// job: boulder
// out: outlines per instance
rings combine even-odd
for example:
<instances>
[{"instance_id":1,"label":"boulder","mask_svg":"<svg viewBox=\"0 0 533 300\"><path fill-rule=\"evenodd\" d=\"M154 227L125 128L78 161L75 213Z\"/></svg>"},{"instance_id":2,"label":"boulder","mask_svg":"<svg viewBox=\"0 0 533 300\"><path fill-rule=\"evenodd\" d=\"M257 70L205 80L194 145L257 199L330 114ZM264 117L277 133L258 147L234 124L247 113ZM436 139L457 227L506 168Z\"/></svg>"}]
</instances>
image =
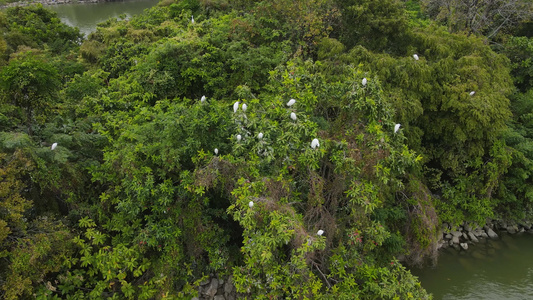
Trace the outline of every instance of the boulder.
<instances>
[{"instance_id":1,"label":"boulder","mask_svg":"<svg viewBox=\"0 0 533 300\"><path fill-rule=\"evenodd\" d=\"M445 235L445 239L450 240L453 236L452 235L448 233L448 234Z\"/></svg>"},{"instance_id":2,"label":"boulder","mask_svg":"<svg viewBox=\"0 0 533 300\"><path fill-rule=\"evenodd\" d=\"M232 279L231 275L225 283L224 286L224 291L227 295L228 294L232 292L234 287L233 286Z\"/></svg>"},{"instance_id":3,"label":"boulder","mask_svg":"<svg viewBox=\"0 0 533 300\"><path fill-rule=\"evenodd\" d=\"M215 278L213 278L206 291L205 290L205 294L210 298L212 298L217 294L218 286L218 280Z\"/></svg>"},{"instance_id":4,"label":"boulder","mask_svg":"<svg viewBox=\"0 0 533 300\"><path fill-rule=\"evenodd\" d=\"M464 227L464 230L468 232L472 231L472 228L469 224L465 223L463 227Z\"/></svg>"},{"instance_id":5,"label":"boulder","mask_svg":"<svg viewBox=\"0 0 533 300\"><path fill-rule=\"evenodd\" d=\"M466 243L460 243L461 248L465 250L468 250L468 244Z\"/></svg>"},{"instance_id":6,"label":"boulder","mask_svg":"<svg viewBox=\"0 0 533 300\"><path fill-rule=\"evenodd\" d=\"M476 243L480 242L479 241L473 232L468 232L468 236L470 239L471 240Z\"/></svg>"},{"instance_id":7,"label":"boulder","mask_svg":"<svg viewBox=\"0 0 533 300\"><path fill-rule=\"evenodd\" d=\"M214 298L214 300L226 300L224 296L222 295L216 295Z\"/></svg>"},{"instance_id":8,"label":"boulder","mask_svg":"<svg viewBox=\"0 0 533 300\"><path fill-rule=\"evenodd\" d=\"M458 237L462 236L462 232L458 231L452 231L451 233L454 237Z\"/></svg>"},{"instance_id":9,"label":"boulder","mask_svg":"<svg viewBox=\"0 0 533 300\"><path fill-rule=\"evenodd\" d=\"M487 228L486 231L486 235L487 233L488 237L493 238L498 238L498 236L491 228Z\"/></svg>"},{"instance_id":10,"label":"boulder","mask_svg":"<svg viewBox=\"0 0 533 300\"><path fill-rule=\"evenodd\" d=\"M450 240L454 243L452 244L459 244L459 237L457 236L453 236L452 240Z\"/></svg>"}]
</instances>

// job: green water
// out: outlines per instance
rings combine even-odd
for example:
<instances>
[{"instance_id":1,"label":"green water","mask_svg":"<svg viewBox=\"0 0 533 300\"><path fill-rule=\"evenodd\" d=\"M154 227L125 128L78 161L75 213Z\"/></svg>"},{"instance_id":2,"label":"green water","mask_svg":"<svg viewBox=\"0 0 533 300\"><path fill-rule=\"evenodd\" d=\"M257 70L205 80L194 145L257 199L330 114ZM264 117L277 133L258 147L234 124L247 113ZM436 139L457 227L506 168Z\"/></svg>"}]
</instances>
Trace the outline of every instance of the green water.
<instances>
[{"instance_id":1,"label":"green water","mask_svg":"<svg viewBox=\"0 0 533 300\"><path fill-rule=\"evenodd\" d=\"M437 266L411 270L413 274L419 277L423 287L429 292L433 294L435 300L446 299L492 299L496 300L533 299L533 235L528 234L520 235L502 235L496 240L486 240L480 244L471 245L468 251L458 252L452 248L441 251Z\"/></svg>"},{"instance_id":2,"label":"green water","mask_svg":"<svg viewBox=\"0 0 533 300\"><path fill-rule=\"evenodd\" d=\"M105 21L111 18L119 18L120 15L124 14L129 18L134 15L140 14L146 9L158 4L158 0L129 0L125 1L103 2L98 3L82 4L71 4L51 5L46 7L56 12L64 24L74 27L78 27L83 34L87 35L95 30L97 24Z\"/></svg>"}]
</instances>

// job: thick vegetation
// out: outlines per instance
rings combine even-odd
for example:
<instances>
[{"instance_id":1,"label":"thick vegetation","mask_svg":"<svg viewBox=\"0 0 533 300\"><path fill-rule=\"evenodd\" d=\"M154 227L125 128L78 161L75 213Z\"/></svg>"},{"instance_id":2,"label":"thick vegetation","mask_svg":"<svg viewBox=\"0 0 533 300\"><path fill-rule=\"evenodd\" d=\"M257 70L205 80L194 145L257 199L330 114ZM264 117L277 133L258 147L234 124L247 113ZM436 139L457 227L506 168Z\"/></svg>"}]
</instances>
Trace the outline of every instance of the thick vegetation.
<instances>
[{"instance_id":1,"label":"thick vegetation","mask_svg":"<svg viewBox=\"0 0 533 300\"><path fill-rule=\"evenodd\" d=\"M0 296L6 299L35 298L189 299L197 295L197 286L211 274L232 277L240 296L249 299L427 299L431 298L402 263L417 264L436 257L437 232L442 221L457 225L467 220L483 224L489 218L522 219L531 217L533 198L533 82L531 37L519 35L528 25L529 16L524 11L502 30L494 30L501 20L488 20L482 24L467 21L459 1L448 1L448 8L459 5L448 17L437 1L303 0L243 1L163 0L155 7L130 20L108 20L86 39L41 6L8 9L0 14L0 278Z\"/></svg>"}]
</instances>

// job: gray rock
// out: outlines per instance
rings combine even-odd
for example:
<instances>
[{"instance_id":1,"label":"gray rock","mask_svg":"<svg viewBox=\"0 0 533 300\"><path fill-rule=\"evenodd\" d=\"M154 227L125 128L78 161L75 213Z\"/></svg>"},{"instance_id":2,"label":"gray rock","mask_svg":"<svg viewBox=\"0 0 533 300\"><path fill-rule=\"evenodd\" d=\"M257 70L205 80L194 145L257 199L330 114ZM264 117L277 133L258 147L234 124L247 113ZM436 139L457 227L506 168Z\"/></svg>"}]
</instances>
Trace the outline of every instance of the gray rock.
<instances>
[{"instance_id":1,"label":"gray rock","mask_svg":"<svg viewBox=\"0 0 533 300\"><path fill-rule=\"evenodd\" d=\"M218 280L215 278L213 278L207 289L205 293L209 298L213 298L217 293L218 287Z\"/></svg>"},{"instance_id":2,"label":"gray rock","mask_svg":"<svg viewBox=\"0 0 533 300\"><path fill-rule=\"evenodd\" d=\"M454 244L453 240L451 240L447 243L451 246L455 245Z\"/></svg>"},{"instance_id":3,"label":"gray rock","mask_svg":"<svg viewBox=\"0 0 533 300\"><path fill-rule=\"evenodd\" d=\"M468 244L466 243L460 243L461 248L465 250L468 250Z\"/></svg>"},{"instance_id":4,"label":"gray rock","mask_svg":"<svg viewBox=\"0 0 533 300\"><path fill-rule=\"evenodd\" d=\"M465 231L469 232L472 231L472 228L469 224L465 223L464 227Z\"/></svg>"},{"instance_id":5,"label":"gray rock","mask_svg":"<svg viewBox=\"0 0 533 300\"><path fill-rule=\"evenodd\" d=\"M517 233L518 229L516 225L511 225L507 226L506 230L511 234L513 234Z\"/></svg>"},{"instance_id":6,"label":"gray rock","mask_svg":"<svg viewBox=\"0 0 533 300\"><path fill-rule=\"evenodd\" d=\"M484 232L482 229L478 228L473 231L476 237L481 237Z\"/></svg>"},{"instance_id":7,"label":"gray rock","mask_svg":"<svg viewBox=\"0 0 533 300\"><path fill-rule=\"evenodd\" d=\"M457 236L453 236L452 240L450 240L454 243L452 244L459 244L460 240L459 242L459 237Z\"/></svg>"},{"instance_id":8,"label":"gray rock","mask_svg":"<svg viewBox=\"0 0 533 300\"><path fill-rule=\"evenodd\" d=\"M208 284L209 282L210 284L210 279L208 278L206 279L201 282L200 281L200 286L203 286Z\"/></svg>"},{"instance_id":9,"label":"gray rock","mask_svg":"<svg viewBox=\"0 0 533 300\"><path fill-rule=\"evenodd\" d=\"M487 233L488 237L493 238L498 238L498 236L491 228L487 228L486 231L486 235Z\"/></svg>"},{"instance_id":10,"label":"gray rock","mask_svg":"<svg viewBox=\"0 0 533 300\"><path fill-rule=\"evenodd\" d=\"M483 232L481 234L482 239L483 238L488 238L488 237L487 233Z\"/></svg>"},{"instance_id":11,"label":"gray rock","mask_svg":"<svg viewBox=\"0 0 533 300\"><path fill-rule=\"evenodd\" d=\"M226 300L236 300L236 296L232 293L231 294L227 294L226 296Z\"/></svg>"},{"instance_id":12,"label":"gray rock","mask_svg":"<svg viewBox=\"0 0 533 300\"><path fill-rule=\"evenodd\" d=\"M218 281L219 287L223 285L224 283L224 279L218 279Z\"/></svg>"},{"instance_id":13,"label":"gray rock","mask_svg":"<svg viewBox=\"0 0 533 300\"><path fill-rule=\"evenodd\" d=\"M459 245L457 244L453 244L453 246L452 244L453 248L457 250L458 251L461 249Z\"/></svg>"},{"instance_id":14,"label":"gray rock","mask_svg":"<svg viewBox=\"0 0 533 300\"><path fill-rule=\"evenodd\" d=\"M448 233L448 234L445 235L445 239L450 240L453 236L452 235Z\"/></svg>"},{"instance_id":15,"label":"gray rock","mask_svg":"<svg viewBox=\"0 0 533 300\"><path fill-rule=\"evenodd\" d=\"M468 232L468 236L470 239L471 240L476 243L480 242L479 241L473 232Z\"/></svg>"},{"instance_id":16,"label":"gray rock","mask_svg":"<svg viewBox=\"0 0 533 300\"><path fill-rule=\"evenodd\" d=\"M231 275L225 283L224 288L224 292L227 294L232 292L234 287L233 286L232 279Z\"/></svg>"},{"instance_id":17,"label":"gray rock","mask_svg":"<svg viewBox=\"0 0 533 300\"><path fill-rule=\"evenodd\" d=\"M526 231L531 229L531 224L529 223L523 223L522 226Z\"/></svg>"},{"instance_id":18,"label":"gray rock","mask_svg":"<svg viewBox=\"0 0 533 300\"><path fill-rule=\"evenodd\" d=\"M450 233L455 237L458 237L462 235L463 234L459 231L454 231Z\"/></svg>"},{"instance_id":19,"label":"gray rock","mask_svg":"<svg viewBox=\"0 0 533 300\"><path fill-rule=\"evenodd\" d=\"M462 236L464 240L468 240L468 237L466 233L464 232L463 231Z\"/></svg>"},{"instance_id":20,"label":"gray rock","mask_svg":"<svg viewBox=\"0 0 533 300\"><path fill-rule=\"evenodd\" d=\"M224 296L222 295L216 295L213 300L226 300Z\"/></svg>"}]
</instances>

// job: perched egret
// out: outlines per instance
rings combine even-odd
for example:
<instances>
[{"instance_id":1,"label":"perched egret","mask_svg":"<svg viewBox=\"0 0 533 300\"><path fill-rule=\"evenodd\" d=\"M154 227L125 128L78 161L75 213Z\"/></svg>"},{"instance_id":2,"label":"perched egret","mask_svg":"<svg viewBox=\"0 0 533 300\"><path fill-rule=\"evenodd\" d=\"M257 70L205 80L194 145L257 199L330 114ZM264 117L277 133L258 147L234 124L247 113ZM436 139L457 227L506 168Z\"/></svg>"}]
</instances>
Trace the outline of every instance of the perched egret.
<instances>
[{"instance_id":1,"label":"perched egret","mask_svg":"<svg viewBox=\"0 0 533 300\"><path fill-rule=\"evenodd\" d=\"M362 85L365 86L366 86L367 82L367 80L368 79L364 78L362 80Z\"/></svg>"},{"instance_id":2,"label":"perched egret","mask_svg":"<svg viewBox=\"0 0 533 300\"><path fill-rule=\"evenodd\" d=\"M254 202L252 201L250 201L249 204L248 204L251 209L254 205Z\"/></svg>"},{"instance_id":3,"label":"perched egret","mask_svg":"<svg viewBox=\"0 0 533 300\"><path fill-rule=\"evenodd\" d=\"M204 103L206 99L205 95L202 96L200 101L202 102L200 103Z\"/></svg>"},{"instance_id":4,"label":"perched egret","mask_svg":"<svg viewBox=\"0 0 533 300\"><path fill-rule=\"evenodd\" d=\"M397 133L398 132L401 125L401 123L400 125L399 123L395 125L394 129L394 133Z\"/></svg>"},{"instance_id":5,"label":"perched egret","mask_svg":"<svg viewBox=\"0 0 533 300\"><path fill-rule=\"evenodd\" d=\"M238 109L239 105L239 101L238 101L234 103L233 107L234 113L236 113Z\"/></svg>"},{"instance_id":6,"label":"perched egret","mask_svg":"<svg viewBox=\"0 0 533 300\"><path fill-rule=\"evenodd\" d=\"M192 15L191 19L191 23L194 24L195 23L194 18Z\"/></svg>"},{"instance_id":7,"label":"perched egret","mask_svg":"<svg viewBox=\"0 0 533 300\"><path fill-rule=\"evenodd\" d=\"M58 144L57 143L53 143L51 147L51 150L54 150L57 146Z\"/></svg>"},{"instance_id":8,"label":"perched egret","mask_svg":"<svg viewBox=\"0 0 533 300\"><path fill-rule=\"evenodd\" d=\"M315 148L320 146L318 139L314 138L316 139L313 139L311 144L311 148L315 149Z\"/></svg>"},{"instance_id":9,"label":"perched egret","mask_svg":"<svg viewBox=\"0 0 533 300\"><path fill-rule=\"evenodd\" d=\"M418 55L416 54L414 54L413 57L417 62L419 59Z\"/></svg>"},{"instance_id":10,"label":"perched egret","mask_svg":"<svg viewBox=\"0 0 533 300\"><path fill-rule=\"evenodd\" d=\"M239 133L236 137L237 141L241 141L242 137Z\"/></svg>"},{"instance_id":11,"label":"perched egret","mask_svg":"<svg viewBox=\"0 0 533 300\"><path fill-rule=\"evenodd\" d=\"M318 236L322 236L324 232L323 230L318 230L317 234Z\"/></svg>"},{"instance_id":12,"label":"perched egret","mask_svg":"<svg viewBox=\"0 0 533 300\"><path fill-rule=\"evenodd\" d=\"M246 112L247 108L247 105L246 104L242 104L242 108L243 112Z\"/></svg>"},{"instance_id":13,"label":"perched egret","mask_svg":"<svg viewBox=\"0 0 533 300\"><path fill-rule=\"evenodd\" d=\"M215 155L218 155L219 152L217 147L216 149L215 147L214 151Z\"/></svg>"},{"instance_id":14,"label":"perched egret","mask_svg":"<svg viewBox=\"0 0 533 300\"><path fill-rule=\"evenodd\" d=\"M290 118L293 120L297 120L297 117L295 113L293 111L290 115Z\"/></svg>"},{"instance_id":15,"label":"perched egret","mask_svg":"<svg viewBox=\"0 0 533 300\"><path fill-rule=\"evenodd\" d=\"M475 93L475 91L472 91L468 94L471 96L473 96Z\"/></svg>"},{"instance_id":16,"label":"perched egret","mask_svg":"<svg viewBox=\"0 0 533 300\"><path fill-rule=\"evenodd\" d=\"M258 134L258 139L262 139L263 137L263 133L262 132Z\"/></svg>"},{"instance_id":17,"label":"perched egret","mask_svg":"<svg viewBox=\"0 0 533 300\"><path fill-rule=\"evenodd\" d=\"M291 106L295 104L296 100L295 99L291 99L287 102L287 106L291 107Z\"/></svg>"}]
</instances>

